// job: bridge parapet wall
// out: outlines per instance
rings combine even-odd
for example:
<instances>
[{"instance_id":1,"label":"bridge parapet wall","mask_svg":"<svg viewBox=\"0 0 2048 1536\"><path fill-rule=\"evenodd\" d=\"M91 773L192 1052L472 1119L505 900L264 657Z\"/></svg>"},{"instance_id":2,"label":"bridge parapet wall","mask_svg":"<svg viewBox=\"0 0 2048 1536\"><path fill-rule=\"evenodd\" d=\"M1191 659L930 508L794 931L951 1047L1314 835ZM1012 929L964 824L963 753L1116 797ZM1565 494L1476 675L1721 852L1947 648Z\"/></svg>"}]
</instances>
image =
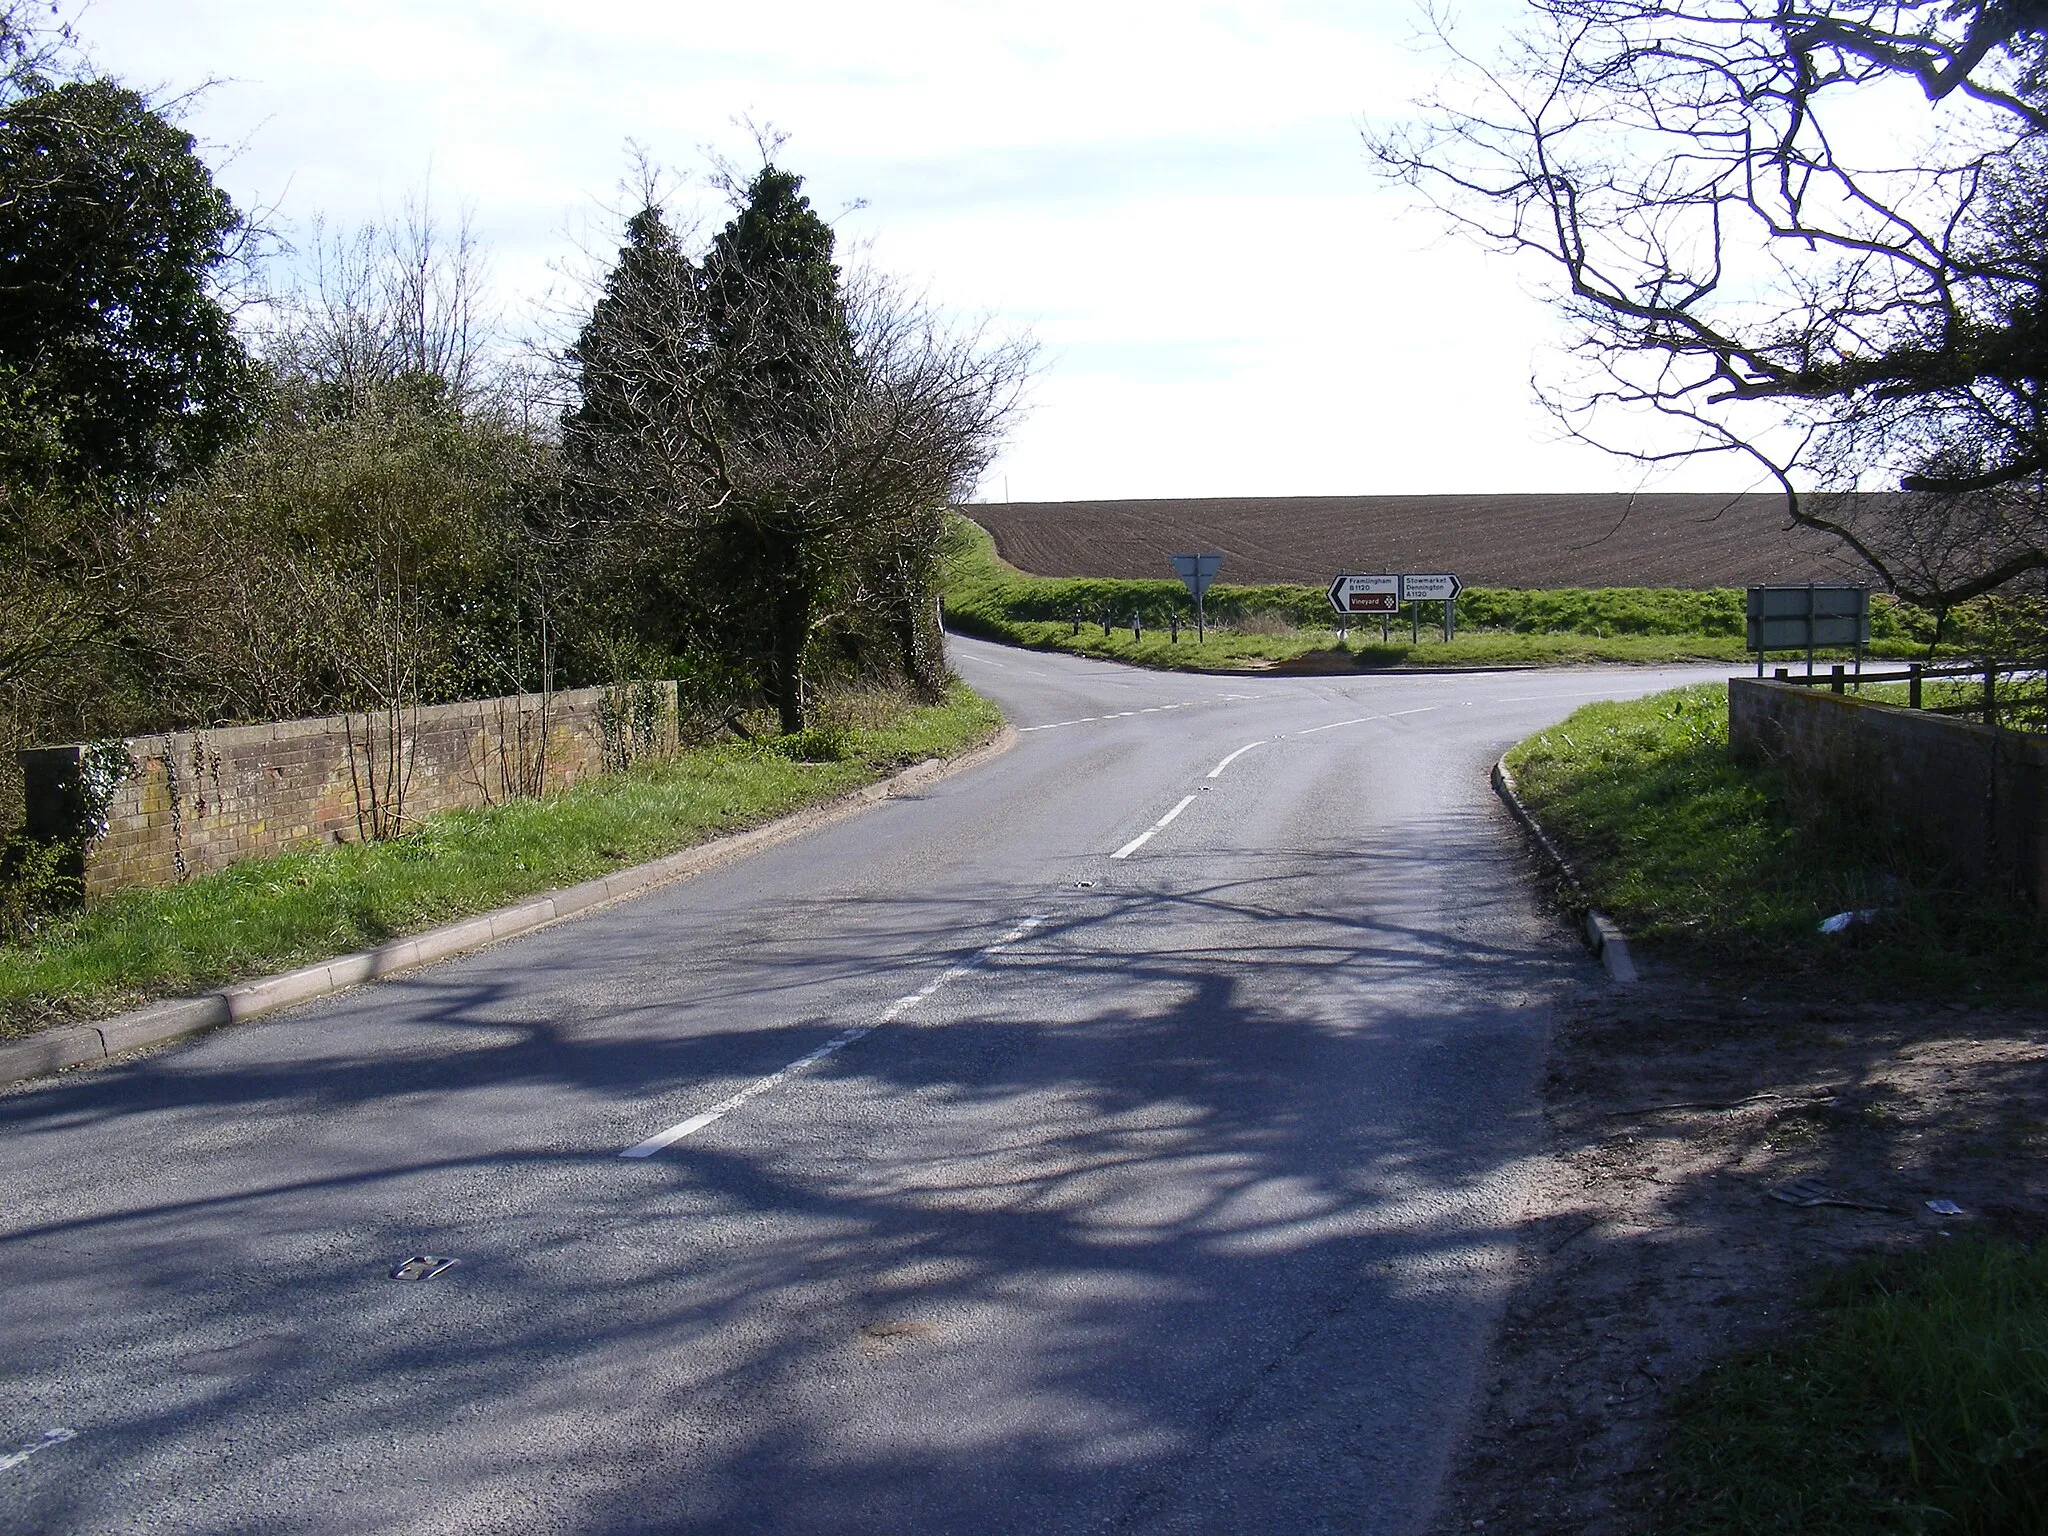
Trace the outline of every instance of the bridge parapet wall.
<instances>
[{"instance_id":1,"label":"bridge parapet wall","mask_svg":"<svg viewBox=\"0 0 2048 1536\"><path fill-rule=\"evenodd\" d=\"M1949 864L1967 881L2023 894L2048 918L2048 739L1789 683L1737 678L1729 682L1729 742L1733 754L1776 760L1816 792L1882 823L1885 829Z\"/></svg>"},{"instance_id":2,"label":"bridge parapet wall","mask_svg":"<svg viewBox=\"0 0 2048 1536\"><path fill-rule=\"evenodd\" d=\"M385 713L357 714L33 749L22 753L28 833L82 846L86 895L175 882L248 858L365 837L431 813L561 790L588 777L677 746L676 684L659 682L489 699Z\"/></svg>"}]
</instances>

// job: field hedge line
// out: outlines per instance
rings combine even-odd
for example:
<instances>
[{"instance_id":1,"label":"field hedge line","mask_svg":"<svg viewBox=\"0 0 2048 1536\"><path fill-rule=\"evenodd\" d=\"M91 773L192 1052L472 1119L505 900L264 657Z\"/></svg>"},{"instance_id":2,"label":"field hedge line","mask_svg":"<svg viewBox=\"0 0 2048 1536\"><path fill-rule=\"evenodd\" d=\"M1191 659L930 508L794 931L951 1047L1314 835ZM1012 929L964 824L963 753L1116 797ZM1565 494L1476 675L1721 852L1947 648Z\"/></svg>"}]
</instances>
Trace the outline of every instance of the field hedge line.
<instances>
[{"instance_id":1,"label":"field hedge line","mask_svg":"<svg viewBox=\"0 0 2048 1536\"><path fill-rule=\"evenodd\" d=\"M1192 603L1178 580L1035 577L1001 562L988 532L957 515L949 525L944 596L948 621L961 631L1007 640L1012 623L1043 622L1126 623L1135 612L1148 627L1165 627L1171 614L1192 623ZM1704 636L1740 639L1743 633L1745 594L1741 589L1578 588L1534 589L1467 587L1457 602L1459 630L1587 636ZM1219 584L1209 591L1204 606L1209 623L1225 629L1263 623L1318 630L1333 629L1333 614L1322 587L1286 584L1236 586ZM1881 599L1872 610L1873 642L1918 640L1894 604ZM1424 623L1440 617L1439 604L1424 604Z\"/></svg>"}]
</instances>

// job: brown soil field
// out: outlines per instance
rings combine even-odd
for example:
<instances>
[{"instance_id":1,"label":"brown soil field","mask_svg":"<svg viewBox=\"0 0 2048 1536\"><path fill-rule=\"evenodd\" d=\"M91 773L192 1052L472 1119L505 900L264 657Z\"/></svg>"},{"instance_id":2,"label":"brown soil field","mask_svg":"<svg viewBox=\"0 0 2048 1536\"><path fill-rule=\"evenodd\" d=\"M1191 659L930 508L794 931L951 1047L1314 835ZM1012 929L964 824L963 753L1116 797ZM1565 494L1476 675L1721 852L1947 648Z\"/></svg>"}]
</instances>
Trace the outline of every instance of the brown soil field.
<instances>
[{"instance_id":1,"label":"brown soil field","mask_svg":"<svg viewBox=\"0 0 2048 1536\"><path fill-rule=\"evenodd\" d=\"M1004 561L1035 575L1170 578L1168 555L1176 551L1222 551L1222 581L1324 583L1340 572L1454 571L1469 585L1531 588L1640 586L1701 589L1775 582L1870 579L1830 536L1790 527L1776 495L1645 494L1445 495L1178 499L975 504L958 509L990 532Z\"/></svg>"}]
</instances>

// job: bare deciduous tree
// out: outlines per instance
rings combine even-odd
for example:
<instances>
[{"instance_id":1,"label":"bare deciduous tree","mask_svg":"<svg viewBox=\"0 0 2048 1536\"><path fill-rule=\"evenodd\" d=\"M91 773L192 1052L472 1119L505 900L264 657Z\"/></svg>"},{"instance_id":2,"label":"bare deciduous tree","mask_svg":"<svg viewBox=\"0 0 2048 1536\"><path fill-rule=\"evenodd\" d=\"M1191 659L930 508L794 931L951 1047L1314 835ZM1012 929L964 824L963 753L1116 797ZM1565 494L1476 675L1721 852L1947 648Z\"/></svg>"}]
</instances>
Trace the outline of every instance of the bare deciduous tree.
<instances>
[{"instance_id":1,"label":"bare deciduous tree","mask_svg":"<svg viewBox=\"0 0 2048 1536\"><path fill-rule=\"evenodd\" d=\"M271 299L276 318L263 340L273 365L301 379L323 383L353 408L392 388L431 389L453 409L470 410L487 401L497 385L496 316L488 307L487 257L469 212L465 209L450 231L425 191L407 198L398 216L337 233L314 221L305 270L296 283Z\"/></svg>"},{"instance_id":2,"label":"bare deciduous tree","mask_svg":"<svg viewBox=\"0 0 2048 1536\"><path fill-rule=\"evenodd\" d=\"M1415 124L1371 141L1384 168L1427 194L1456 227L1503 251L1537 254L1553 265L1590 383L1549 387L1546 398L1576 433L1651 464L1715 453L1745 457L1782 488L1794 519L1839 535L1898 593L1940 610L2048 568L2048 308L2048 3L2011 0L1531 0L1532 23L1492 60L1462 52L1440 24L1455 67ZM1643 412L1684 428L1669 444L1644 445Z\"/></svg>"}]
</instances>

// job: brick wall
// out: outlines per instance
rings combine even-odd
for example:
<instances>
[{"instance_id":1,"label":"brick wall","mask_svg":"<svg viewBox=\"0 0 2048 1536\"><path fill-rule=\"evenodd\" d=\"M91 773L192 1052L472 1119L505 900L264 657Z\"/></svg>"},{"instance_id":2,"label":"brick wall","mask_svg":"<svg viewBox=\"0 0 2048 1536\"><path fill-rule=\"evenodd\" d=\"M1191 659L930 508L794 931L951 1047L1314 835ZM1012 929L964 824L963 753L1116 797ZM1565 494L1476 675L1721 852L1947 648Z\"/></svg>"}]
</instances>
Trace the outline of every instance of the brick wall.
<instances>
[{"instance_id":1,"label":"brick wall","mask_svg":"<svg viewBox=\"0 0 2048 1536\"><path fill-rule=\"evenodd\" d=\"M2048 918L2048 739L1797 685L1737 678L1729 684L1730 750L1779 759L1819 790L1849 803L1971 880L2024 894Z\"/></svg>"},{"instance_id":2,"label":"brick wall","mask_svg":"<svg viewBox=\"0 0 2048 1536\"><path fill-rule=\"evenodd\" d=\"M677 746L676 689L672 682L518 696L423 708L392 717L359 714L29 750L21 754L29 834L83 842L86 895L176 882L245 858L360 838L439 810L496 803L523 793L547 793Z\"/></svg>"}]
</instances>

